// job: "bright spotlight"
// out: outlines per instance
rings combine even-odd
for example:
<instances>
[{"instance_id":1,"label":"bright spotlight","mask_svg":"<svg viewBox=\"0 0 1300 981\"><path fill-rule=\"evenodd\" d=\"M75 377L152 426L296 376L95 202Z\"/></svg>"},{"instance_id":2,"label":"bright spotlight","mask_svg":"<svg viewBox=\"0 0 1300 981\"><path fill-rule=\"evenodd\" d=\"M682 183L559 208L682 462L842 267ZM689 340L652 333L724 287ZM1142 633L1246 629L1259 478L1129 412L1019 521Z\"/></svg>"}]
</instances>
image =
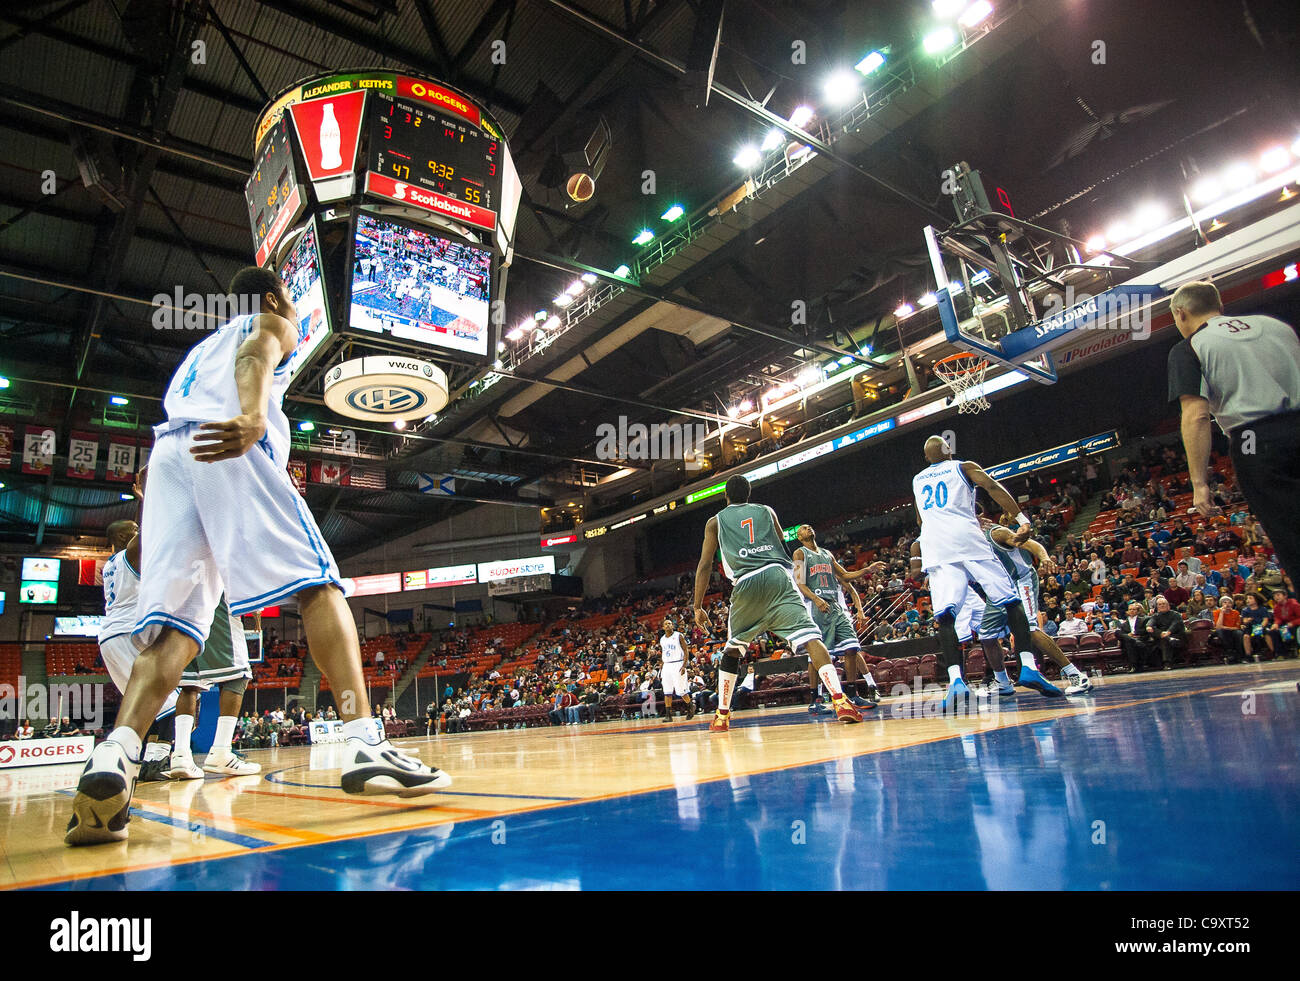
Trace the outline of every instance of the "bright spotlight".
<instances>
[{"instance_id":1,"label":"bright spotlight","mask_svg":"<svg viewBox=\"0 0 1300 981\"><path fill-rule=\"evenodd\" d=\"M806 127L806 124L814 118L815 114L814 110L805 104L797 107L791 114L789 120L792 125L801 129Z\"/></svg>"},{"instance_id":2,"label":"bright spotlight","mask_svg":"<svg viewBox=\"0 0 1300 981\"><path fill-rule=\"evenodd\" d=\"M859 93L859 81L857 76L851 72L844 70L833 73L824 83L823 90L826 100L833 105L844 105L856 98Z\"/></svg>"},{"instance_id":3,"label":"bright spotlight","mask_svg":"<svg viewBox=\"0 0 1300 981\"><path fill-rule=\"evenodd\" d=\"M748 144L740 149L733 158L733 163L737 166L743 169L748 170L753 168L759 164L762 158L762 154L758 147Z\"/></svg>"}]
</instances>

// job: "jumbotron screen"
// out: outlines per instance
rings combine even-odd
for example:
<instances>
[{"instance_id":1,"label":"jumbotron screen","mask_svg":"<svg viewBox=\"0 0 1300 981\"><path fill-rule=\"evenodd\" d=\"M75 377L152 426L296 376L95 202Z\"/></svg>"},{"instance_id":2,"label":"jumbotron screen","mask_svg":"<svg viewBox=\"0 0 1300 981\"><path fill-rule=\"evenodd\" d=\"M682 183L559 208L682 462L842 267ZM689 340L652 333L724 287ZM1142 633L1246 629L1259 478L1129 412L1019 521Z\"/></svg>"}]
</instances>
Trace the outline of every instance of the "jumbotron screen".
<instances>
[{"instance_id":1,"label":"jumbotron screen","mask_svg":"<svg viewBox=\"0 0 1300 981\"><path fill-rule=\"evenodd\" d=\"M289 374L291 378L308 362L330 333L324 281L322 275L322 261L316 221L313 217L288 253L278 271L295 305L300 343L288 360Z\"/></svg>"},{"instance_id":2,"label":"jumbotron screen","mask_svg":"<svg viewBox=\"0 0 1300 981\"><path fill-rule=\"evenodd\" d=\"M490 341L491 251L408 225L362 213L356 219L349 327L481 358L488 356Z\"/></svg>"}]
</instances>

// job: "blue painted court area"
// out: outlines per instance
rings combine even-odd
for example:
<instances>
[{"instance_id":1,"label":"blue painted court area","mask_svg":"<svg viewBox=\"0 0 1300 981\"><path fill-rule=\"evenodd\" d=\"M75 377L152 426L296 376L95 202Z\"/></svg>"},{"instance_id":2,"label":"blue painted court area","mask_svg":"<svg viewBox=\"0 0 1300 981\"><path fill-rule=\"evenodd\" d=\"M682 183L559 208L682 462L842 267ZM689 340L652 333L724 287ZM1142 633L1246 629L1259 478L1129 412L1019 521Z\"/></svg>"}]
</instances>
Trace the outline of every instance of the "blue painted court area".
<instances>
[{"instance_id":1,"label":"blue painted court area","mask_svg":"<svg viewBox=\"0 0 1300 981\"><path fill-rule=\"evenodd\" d=\"M54 888L95 889L849 889L1244 890L1300 888L1300 753L1297 746L1298 671L1273 674L1247 704L1234 684L1217 694L1200 693L1115 708L964 735L867 755L604 800L558 805L531 812L88 879ZM1186 675L1144 685L1142 699L1158 698L1206 684ZM1102 688L1095 702L1103 710L1108 694Z\"/></svg>"}]
</instances>

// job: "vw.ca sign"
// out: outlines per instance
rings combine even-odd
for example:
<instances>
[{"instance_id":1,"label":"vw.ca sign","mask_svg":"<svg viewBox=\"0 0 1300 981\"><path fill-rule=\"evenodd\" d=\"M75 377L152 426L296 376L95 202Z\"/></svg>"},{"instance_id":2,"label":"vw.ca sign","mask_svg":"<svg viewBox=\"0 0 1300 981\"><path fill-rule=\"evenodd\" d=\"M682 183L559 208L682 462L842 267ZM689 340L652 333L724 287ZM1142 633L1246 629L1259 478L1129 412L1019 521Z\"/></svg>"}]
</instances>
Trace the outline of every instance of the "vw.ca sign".
<instances>
[{"instance_id":1,"label":"vw.ca sign","mask_svg":"<svg viewBox=\"0 0 1300 981\"><path fill-rule=\"evenodd\" d=\"M328 371L324 386L324 400L328 406L341 414L358 419L379 421L416 420L443 409L449 403L446 374L436 366L420 360L394 355L365 357L344 362Z\"/></svg>"}]
</instances>

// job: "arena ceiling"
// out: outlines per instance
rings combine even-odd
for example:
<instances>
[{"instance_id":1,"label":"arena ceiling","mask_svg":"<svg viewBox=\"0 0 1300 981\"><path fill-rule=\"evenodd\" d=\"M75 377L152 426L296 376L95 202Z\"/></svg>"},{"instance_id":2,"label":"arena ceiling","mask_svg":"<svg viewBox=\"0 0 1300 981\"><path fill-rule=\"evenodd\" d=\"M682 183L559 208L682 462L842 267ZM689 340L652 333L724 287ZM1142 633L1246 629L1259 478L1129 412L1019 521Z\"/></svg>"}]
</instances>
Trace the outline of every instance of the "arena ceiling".
<instances>
[{"instance_id":1,"label":"arena ceiling","mask_svg":"<svg viewBox=\"0 0 1300 981\"><path fill-rule=\"evenodd\" d=\"M144 426L158 419L157 399L194 334L154 328L149 302L156 293L220 291L252 252L243 194L254 118L270 96L310 73L347 66L403 67L436 76L486 103L506 128L524 183L516 261L508 273L507 325L548 306L583 267L607 271L638 261L632 237L675 202L700 223L745 180L732 157L801 105L820 106L824 79L875 49L914 52L933 20L926 0L768 0L73 0L7 0L0 10L0 370L13 383L0 393L6 421L55 424L62 449L71 430L112 420ZM617 467L593 458L597 426L622 414L644 422L723 415L730 403L817 352L899 351L892 309L928 288L920 227L953 219L941 172L964 159L1009 193L1017 214L1083 237L1155 189L1296 128L1296 5L1285 0L1135 4L1118 0L998 0L989 36L940 67L918 60L909 90L852 134L823 132L830 150L775 187L724 212L700 238L530 358L511 357L510 373L417 430L362 432L365 453L389 474L386 491L310 485L307 498L341 557L485 500L529 508L559 502ZM129 511L112 485L14 475L0 495L0 539L15 543L92 533ZM599 117L609 122L613 147L592 201L574 205L545 171L552 154L584 136ZM434 499L416 492L413 471L463 474L473 500ZM87 186L77 160L89 148L122 164L111 195ZM717 9L723 9L713 88L689 65L693 49L715 36ZM287 408L325 431L334 420L310 393ZM110 406L113 394L131 398L130 410Z\"/></svg>"}]
</instances>

